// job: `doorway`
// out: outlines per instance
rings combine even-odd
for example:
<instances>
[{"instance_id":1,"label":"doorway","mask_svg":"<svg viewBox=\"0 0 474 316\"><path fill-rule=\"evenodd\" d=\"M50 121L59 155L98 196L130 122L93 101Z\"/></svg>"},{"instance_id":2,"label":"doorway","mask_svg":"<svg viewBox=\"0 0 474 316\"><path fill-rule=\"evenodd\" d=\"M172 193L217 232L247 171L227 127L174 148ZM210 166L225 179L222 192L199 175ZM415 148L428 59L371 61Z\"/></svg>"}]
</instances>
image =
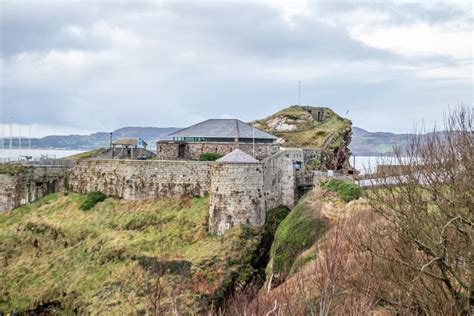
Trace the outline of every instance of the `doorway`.
<instances>
[{"instance_id":1,"label":"doorway","mask_svg":"<svg viewBox=\"0 0 474 316\"><path fill-rule=\"evenodd\" d=\"M186 145L184 144L179 144L178 147L178 158L185 158L185 151Z\"/></svg>"}]
</instances>

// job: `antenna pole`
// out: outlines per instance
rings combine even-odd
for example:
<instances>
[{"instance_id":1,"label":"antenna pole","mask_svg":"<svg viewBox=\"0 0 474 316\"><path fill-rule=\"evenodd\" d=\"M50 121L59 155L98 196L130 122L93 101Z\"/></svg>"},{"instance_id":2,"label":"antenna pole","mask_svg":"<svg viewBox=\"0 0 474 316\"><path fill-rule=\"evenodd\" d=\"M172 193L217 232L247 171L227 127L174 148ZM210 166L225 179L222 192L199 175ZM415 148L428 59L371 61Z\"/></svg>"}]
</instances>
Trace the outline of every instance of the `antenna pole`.
<instances>
[{"instance_id":1,"label":"antenna pole","mask_svg":"<svg viewBox=\"0 0 474 316\"><path fill-rule=\"evenodd\" d=\"M12 151L12 139L13 135L12 137L13 131L13 123L14 122L10 121L10 132L9 147L10 151Z\"/></svg>"},{"instance_id":2,"label":"antenna pole","mask_svg":"<svg viewBox=\"0 0 474 316\"><path fill-rule=\"evenodd\" d=\"M255 159L255 128L252 124L252 133L253 139L252 137L253 145L253 156Z\"/></svg>"},{"instance_id":3,"label":"antenna pole","mask_svg":"<svg viewBox=\"0 0 474 316\"><path fill-rule=\"evenodd\" d=\"M21 136L22 138L21 133L21 125L20 123L18 127L19 129L19 142L18 147L19 145L19 150L23 149L21 148L22 146L22 141Z\"/></svg>"},{"instance_id":4,"label":"antenna pole","mask_svg":"<svg viewBox=\"0 0 474 316\"><path fill-rule=\"evenodd\" d=\"M5 148L5 127L3 119L0 123L1 123L2 130L1 133L2 142L1 143L1 149L4 150Z\"/></svg>"},{"instance_id":5,"label":"antenna pole","mask_svg":"<svg viewBox=\"0 0 474 316\"><path fill-rule=\"evenodd\" d=\"M301 97L301 81L299 81L299 85L298 98L298 105L301 106L300 95Z\"/></svg>"}]
</instances>

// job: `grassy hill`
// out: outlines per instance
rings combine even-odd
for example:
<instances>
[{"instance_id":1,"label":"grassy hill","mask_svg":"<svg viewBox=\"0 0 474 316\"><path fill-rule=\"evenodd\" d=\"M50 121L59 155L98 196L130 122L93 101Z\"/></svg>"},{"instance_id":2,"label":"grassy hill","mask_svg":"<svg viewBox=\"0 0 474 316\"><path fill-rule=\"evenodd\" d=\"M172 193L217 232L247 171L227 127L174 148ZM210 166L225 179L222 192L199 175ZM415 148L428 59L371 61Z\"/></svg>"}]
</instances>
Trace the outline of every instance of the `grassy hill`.
<instances>
[{"instance_id":1,"label":"grassy hill","mask_svg":"<svg viewBox=\"0 0 474 316\"><path fill-rule=\"evenodd\" d=\"M174 309L188 313L199 313L222 298L231 287L244 283L254 271L251 262L259 242L258 231L242 226L235 226L223 236L210 235L207 231L207 222L209 202L208 198L190 198L178 197L162 200L126 201L109 197L85 212L79 207L88 197L84 195L59 193L50 195L34 203L0 214L0 312L51 312L93 314L124 314L160 311L169 312ZM161 293L158 298L154 293Z\"/></svg>"},{"instance_id":2,"label":"grassy hill","mask_svg":"<svg viewBox=\"0 0 474 316\"><path fill-rule=\"evenodd\" d=\"M329 108L322 108L324 111L324 119L321 121L315 120L311 114L305 107L301 106L293 105L260 120L254 121L253 125L277 136L281 138L283 142L283 146L289 147L320 148L323 152L324 164L315 166L316 168L338 169L350 169L349 160L350 153L348 146L351 141L351 121L340 116Z\"/></svg>"}]
</instances>

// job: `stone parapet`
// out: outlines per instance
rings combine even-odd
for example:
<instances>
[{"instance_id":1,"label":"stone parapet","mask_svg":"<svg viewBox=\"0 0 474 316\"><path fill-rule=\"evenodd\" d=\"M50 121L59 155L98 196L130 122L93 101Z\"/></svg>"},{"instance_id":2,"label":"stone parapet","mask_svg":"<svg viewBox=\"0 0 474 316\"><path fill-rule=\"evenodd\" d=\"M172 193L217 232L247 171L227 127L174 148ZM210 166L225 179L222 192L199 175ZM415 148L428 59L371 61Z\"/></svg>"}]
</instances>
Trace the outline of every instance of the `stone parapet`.
<instances>
[{"instance_id":1,"label":"stone parapet","mask_svg":"<svg viewBox=\"0 0 474 316\"><path fill-rule=\"evenodd\" d=\"M108 195L132 200L155 197L167 197L179 194L187 194L193 196L203 196L209 192L210 180L210 163L193 161L162 161L150 160L146 161L126 160L82 160L70 172L70 187L72 191L82 193L100 191Z\"/></svg>"}]
</instances>

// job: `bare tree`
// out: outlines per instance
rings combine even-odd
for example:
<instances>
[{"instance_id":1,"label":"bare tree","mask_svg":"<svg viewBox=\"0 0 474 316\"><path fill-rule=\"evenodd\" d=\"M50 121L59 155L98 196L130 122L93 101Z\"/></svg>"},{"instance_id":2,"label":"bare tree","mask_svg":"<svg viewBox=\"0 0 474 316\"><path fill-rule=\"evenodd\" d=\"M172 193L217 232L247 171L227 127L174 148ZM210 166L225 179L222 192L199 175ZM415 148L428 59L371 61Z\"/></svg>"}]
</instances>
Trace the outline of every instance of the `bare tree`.
<instances>
[{"instance_id":1,"label":"bare tree","mask_svg":"<svg viewBox=\"0 0 474 316\"><path fill-rule=\"evenodd\" d=\"M370 233L361 239L361 249L369 252L373 261L372 277L382 280L384 290L378 293L381 303L402 313L447 314L469 314L474 307L474 300L472 284L473 260L474 187L473 182L473 111L471 107L462 106L449 113L445 123L445 130L440 132L435 130L431 133L414 137L411 141L406 152L396 149L396 159L403 167L398 174L387 175L376 183L380 187L368 193L373 208L380 217L376 224L370 225Z\"/></svg>"}]
</instances>

